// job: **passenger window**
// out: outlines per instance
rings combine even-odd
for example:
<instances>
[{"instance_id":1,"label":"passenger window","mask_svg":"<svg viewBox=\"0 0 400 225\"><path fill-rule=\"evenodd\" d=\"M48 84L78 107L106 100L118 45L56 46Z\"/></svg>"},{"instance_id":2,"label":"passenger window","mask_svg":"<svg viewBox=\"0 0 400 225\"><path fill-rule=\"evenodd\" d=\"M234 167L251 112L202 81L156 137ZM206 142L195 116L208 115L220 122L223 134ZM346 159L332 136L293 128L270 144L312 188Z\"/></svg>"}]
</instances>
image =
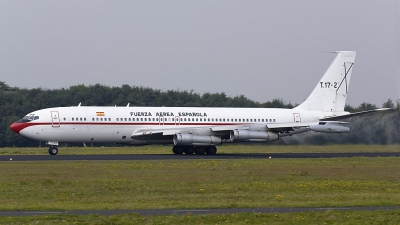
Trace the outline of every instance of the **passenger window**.
<instances>
[{"instance_id":1,"label":"passenger window","mask_svg":"<svg viewBox=\"0 0 400 225\"><path fill-rule=\"evenodd\" d=\"M275 122L275 119L273 119L273 122Z\"/></svg>"},{"instance_id":2,"label":"passenger window","mask_svg":"<svg viewBox=\"0 0 400 225\"><path fill-rule=\"evenodd\" d=\"M262 122L264 122L264 119L262 119Z\"/></svg>"},{"instance_id":3,"label":"passenger window","mask_svg":"<svg viewBox=\"0 0 400 225\"><path fill-rule=\"evenodd\" d=\"M96 121L99 121L99 118L96 118ZM72 120L73 120L73 119L72 118Z\"/></svg>"},{"instance_id":4,"label":"passenger window","mask_svg":"<svg viewBox=\"0 0 400 225\"><path fill-rule=\"evenodd\" d=\"M272 122L272 119L269 119L269 122Z\"/></svg>"}]
</instances>

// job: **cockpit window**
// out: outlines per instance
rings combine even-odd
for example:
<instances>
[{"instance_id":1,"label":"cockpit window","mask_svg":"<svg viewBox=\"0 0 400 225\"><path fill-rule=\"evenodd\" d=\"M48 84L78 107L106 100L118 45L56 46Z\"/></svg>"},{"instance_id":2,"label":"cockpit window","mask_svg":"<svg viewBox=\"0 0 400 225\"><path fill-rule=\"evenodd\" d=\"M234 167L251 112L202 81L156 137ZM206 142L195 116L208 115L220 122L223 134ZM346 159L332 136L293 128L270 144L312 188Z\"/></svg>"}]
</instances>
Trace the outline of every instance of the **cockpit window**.
<instances>
[{"instance_id":1,"label":"cockpit window","mask_svg":"<svg viewBox=\"0 0 400 225\"><path fill-rule=\"evenodd\" d=\"M38 120L39 118L39 116L35 116L34 114L29 114L25 116L20 120L16 122L29 122L34 120Z\"/></svg>"}]
</instances>

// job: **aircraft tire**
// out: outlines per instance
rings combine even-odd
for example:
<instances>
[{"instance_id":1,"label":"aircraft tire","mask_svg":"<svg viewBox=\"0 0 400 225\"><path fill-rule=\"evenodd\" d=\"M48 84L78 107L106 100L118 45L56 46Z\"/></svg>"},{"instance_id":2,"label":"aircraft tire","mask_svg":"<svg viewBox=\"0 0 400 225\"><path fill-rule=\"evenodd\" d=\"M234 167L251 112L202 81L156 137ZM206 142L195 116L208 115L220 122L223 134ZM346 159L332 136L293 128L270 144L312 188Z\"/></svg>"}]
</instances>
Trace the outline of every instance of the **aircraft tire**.
<instances>
[{"instance_id":1,"label":"aircraft tire","mask_svg":"<svg viewBox=\"0 0 400 225\"><path fill-rule=\"evenodd\" d=\"M175 145L173 148L173 153L176 154L183 154L184 150L184 147L182 146Z\"/></svg>"},{"instance_id":2,"label":"aircraft tire","mask_svg":"<svg viewBox=\"0 0 400 225\"><path fill-rule=\"evenodd\" d=\"M193 146L185 146L185 151L184 149L185 154L191 155L195 153L195 147Z\"/></svg>"},{"instance_id":3,"label":"aircraft tire","mask_svg":"<svg viewBox=\"0 0 400 225\"><path fill-rule=\"evenodd\" d=\"M211 155L212 155L216 154L217 150L218 149L214 146L208 146L206 149L206 154Z\"/></svg>"},{"instance_id":4,"label":"aircraft tire","mask_svg":"<svg viewBox=\"0 0 400 225\"><path fill-rule=\"evenodd\" d=\"M48 149L50 155L57 155L58 151L58 148L54 146L49 147L49 151Z\"/></svg>"},{"instance_id":5,"label":"aircraft tire","mask_svg":"<svg viewBox=\"0 0 400 225\"><path fill-rule=\"evenodd\" d=\"M206 148L202 146L199 146L195 147L195 154L198 155L204 155L206 152Z\"/></svg>"}]
</instances>

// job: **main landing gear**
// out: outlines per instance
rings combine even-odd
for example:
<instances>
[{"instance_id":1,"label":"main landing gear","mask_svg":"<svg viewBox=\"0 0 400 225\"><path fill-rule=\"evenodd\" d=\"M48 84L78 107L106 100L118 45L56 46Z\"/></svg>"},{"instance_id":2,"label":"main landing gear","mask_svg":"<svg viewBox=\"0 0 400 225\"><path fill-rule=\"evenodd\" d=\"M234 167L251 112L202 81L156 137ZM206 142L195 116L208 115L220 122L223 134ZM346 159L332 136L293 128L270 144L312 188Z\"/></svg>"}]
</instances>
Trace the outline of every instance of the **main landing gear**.
<instances>
[{"instance_id":1,"label":"main landing gear","mask_svg":"<svg viewBox=\"0 0 400 225\"><path fill-rule=\"evenodd\" d=\"M182 153L188 154L192 154L201 155L205 154L212 155L216 154L217 150L218 149L214 146L185 146L175 145L173 148L173 153L176 154L184 154Z\"/></svg>"},{"instance_id":2,"label":"main landing gear","mask_svg":"<svg viewBox=\"0 0 400 225\"><path fill-rule=\"evenodd\" d=\"M57 155L58 151L58 148L55 146L50 146L48 151L50 155Z\"/></svg>"}]
</instances>

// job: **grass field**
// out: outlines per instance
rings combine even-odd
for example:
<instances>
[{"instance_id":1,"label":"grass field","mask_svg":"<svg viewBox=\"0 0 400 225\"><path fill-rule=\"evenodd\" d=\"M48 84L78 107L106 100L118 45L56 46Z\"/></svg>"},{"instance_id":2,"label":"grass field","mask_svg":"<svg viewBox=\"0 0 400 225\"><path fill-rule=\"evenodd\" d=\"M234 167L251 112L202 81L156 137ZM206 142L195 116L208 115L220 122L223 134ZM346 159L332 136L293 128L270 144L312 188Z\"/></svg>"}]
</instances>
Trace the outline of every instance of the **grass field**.
<instances>
[{"instance_id":1,"label":"grass field","mask_svg":"<svg viewBox=\"0 0 400 225\"><path fill-rule=\"evenodd\" d=\"M368 224L396 225L400 224L400 211L376 211L372 212L366 211L328 211L326 212L318 212L286 213L280 214L268 213L264 214L258 213L226 214L204 215L195 215L189 214L182 216L175 215L159 216L148 216L144 217L136 214L129 214L110 216L88 215L83 216L65 215L60 215L12 217L0 217L0 224L6 224L10 225L19 224L39 224L43 225L54 224L95 224L99 225L120 224L133 224L148 225L152 224L163 225L186 225L190 224L197 225L203 225L207 224L211 225L220 224L218 225L233 224L254 224L277 225L306 225L317 224L340 225L370 225Z\"/></svg>"},{"instance_id":2,"label":"grass field","mask_svg":"<svg viewBox=\"0 0 400 225\"><path fill-rule=\"evenodd\" d=\"M265 159L193 160L135 161L60 161L19 162L9 161L0 163L0 210L74 210L97 209L181 209L259 207L304 207L371 206L397 206L400 201L400 158L395 157L381 158L356 157L352 158L307 159ZM345 224L400 224L400 211L349 211L329 211L327 212L313 212L274 214L261 214L191 215L179 216L175 215L161 216L118 215L109 217L95 216L74 216L62 215L15 217L0 217L0 224L53 224L57 223L78 224L223 224ZM306 152L311 151L324 152L395 151L400 146L341 146L303 146ZM65 148L65 154L91 154L90 151L97 151L106 154L116 154L127 153L126 147L117 149L97 148ZM283 152L300 152L301 146L263 146L259 145L252 152L269 150ZM47 151L42 149L0 149L1 154L22 154L26 151ZM137 148L127 149L155 153L169 153L169 147L159 146L149 150ZM221 153L230 153L249 148L249 146L229 149L220 148Z\"/></svg>"},{"instance_id":3,"label":"grass field","mask_svg":"<svg viewBox=\"0 0 400 225\"><path fill-rule=\"evenodd\" d=\"M241 144L239 145L224 145L218 146L218 154L247 153L311 153L309 152L318 153L328 152L331 153L356 152L400 152L400 145L329 145L319 146L297 145L290 145L286 146L282 145L256 144L251 144L247 145ZM84 154L82 155L100 154L172 154L172 145L152 145L150 146L137 146L139 147L131 146L109 147L69 147L59 146L59 155L77 155ZM28 147L26 148L0 148L0 155L16 155L20 154L41 155L48 155L48 147Z\"/></svg>"}]
</instances>

